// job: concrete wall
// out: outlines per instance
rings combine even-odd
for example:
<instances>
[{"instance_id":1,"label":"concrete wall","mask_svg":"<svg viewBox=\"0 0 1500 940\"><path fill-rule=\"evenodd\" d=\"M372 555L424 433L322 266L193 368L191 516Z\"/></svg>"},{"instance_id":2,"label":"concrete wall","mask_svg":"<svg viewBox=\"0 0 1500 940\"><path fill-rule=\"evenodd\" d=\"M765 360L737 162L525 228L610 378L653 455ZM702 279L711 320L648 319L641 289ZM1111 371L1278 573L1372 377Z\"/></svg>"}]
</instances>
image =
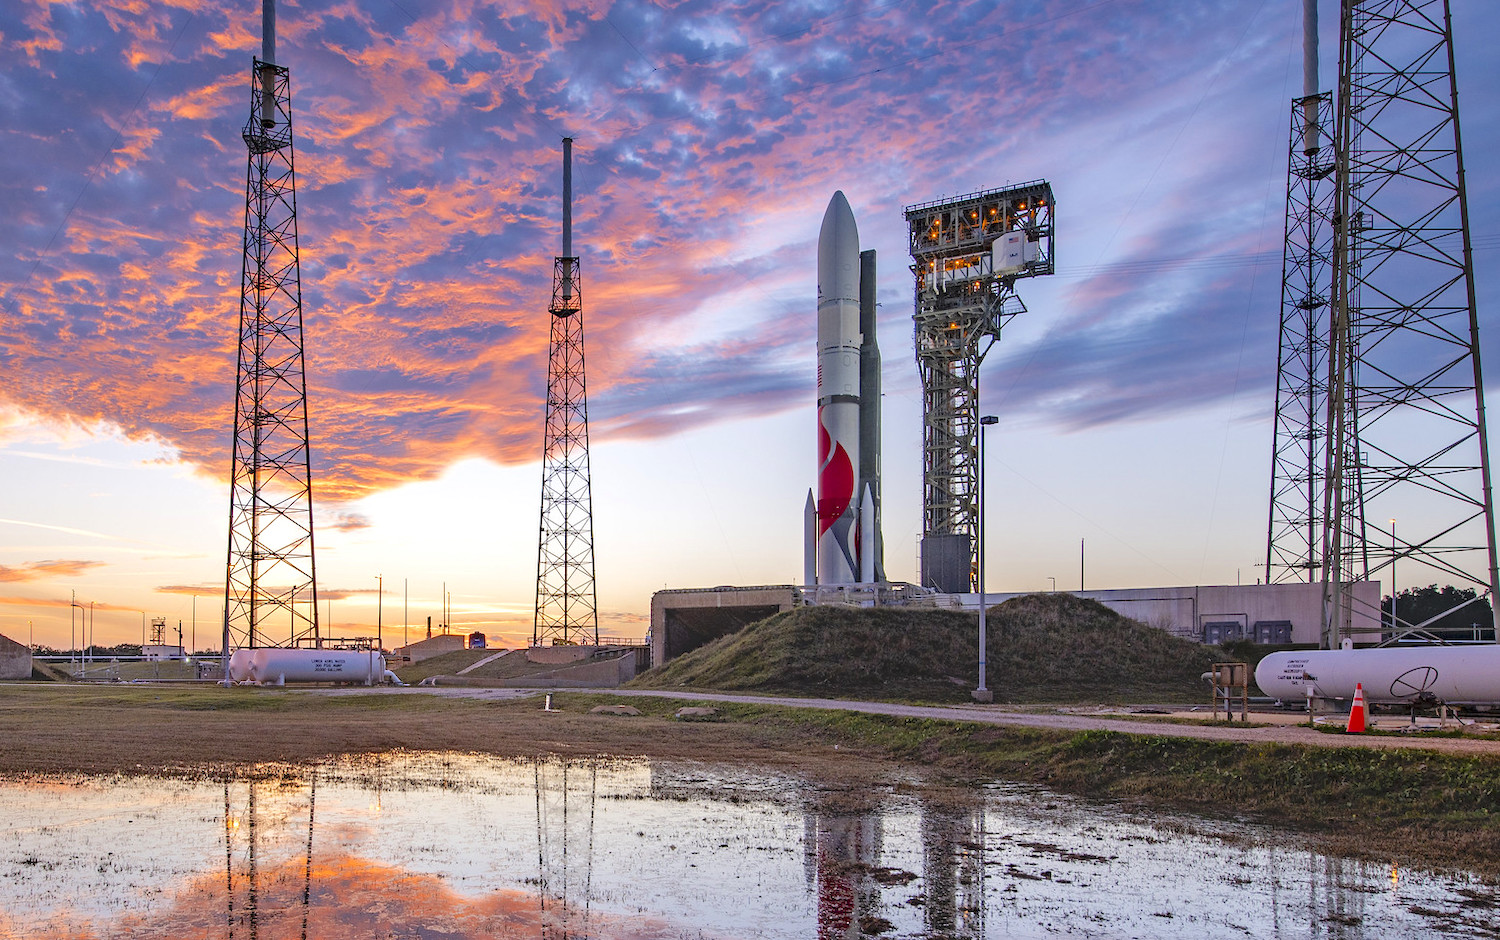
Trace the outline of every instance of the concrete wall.
<instances>
[{"instance_id":1,"label":"concrete wall","mask_svg":"<svg viewBox=\"0 0 1500 940\"><path fill-rule=\"evenodd\" d=\"M30 679L32 672L32 653L29 647L0 635L0 679Z\"/></svg>"},{"instance_id":2,"label":"concrete wall","mask_svg":"<svg viewBox=\"0 0 1500 940\"><path fill-rule=\"evenodd\" d=\"M1293 624L1291 642L1299 644L1319 644L1322 612L1322 588L1320 584L1291 583L1287 584L1198 586L1087 591L1080 595L1097 601L1121 614L1186 638L1203 640L1205 624L1235 622L1251 628L1257 621L1289 621ZM1356 609L1355 624L1356 643L1379 642L1380 582L1366 581L1355 584ZM958 607L978 609L978 595L949 595ZM987 594L990 607L1019 594Z\"/></svg>"},{"instance_id":3,"label":"concrete wall","mask_svg":"<svg viewBox=\"0 0 1500 940\"><path fill-rule=\"evenodd\" d=\"M575 662L547 672L503 679L462 676L442 676L437 681L440 685L513 688L614 688L636 676L637 657L634 649L627 649L611 657L584 662Z\"/></svg>"},{"instance_id":4,"label":"concrete wall","mask_svg":"<svg viewBox=\"0 0 1500 940\"><path fill-rule=\"evenodd\" d=\"M562 664L571 663L591 657L599 648L594 646L576 645L558 645L545 647L530 647L525 650L525 657L527 661L536 664Z\"/></svg>"},{"instance_id":5,"label":"concrete wall","mask_svg":"<svg viewBox=\"0 0 1500 940\"><path fill-rule=\"evenodd\" d=\"M651 609L651 663L653 667L720 637L737 631L750 623L792 608L802 602L798 590L792 585L663 590L653 594Z\"/></svg>"},{"instance_id":6,"label":"concrete wall","mask_svg":"<svg viewBox=\"0 0 1500 940\"><path fill-rule=\"evenodd\" d=\"M391 655L399 657L403 656L408 657L413 664L446 653L467 648L467 637L463 634L440 634L393 650Z\"/></svg>"}]
</instances>

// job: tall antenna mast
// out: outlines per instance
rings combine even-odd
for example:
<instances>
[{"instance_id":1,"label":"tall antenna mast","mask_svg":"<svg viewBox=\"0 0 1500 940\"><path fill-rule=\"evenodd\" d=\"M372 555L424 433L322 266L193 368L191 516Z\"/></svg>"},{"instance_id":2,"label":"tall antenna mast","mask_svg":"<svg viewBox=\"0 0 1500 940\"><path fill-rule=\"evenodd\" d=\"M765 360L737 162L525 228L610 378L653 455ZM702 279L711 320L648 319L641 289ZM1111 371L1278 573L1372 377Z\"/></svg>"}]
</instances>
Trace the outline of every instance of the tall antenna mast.
<instances>
[{"instance_id":1,"label":"tall antenna mast","mask_svg":"<svg viewBox=\"0 0 1500 940\"><path fill-rule=\"evenodd\" d=\"M583 328L579 259L572 252L572 138L563 138L563 256L555 257L550 332L536 600L533 645L598 643Z\"/></svg>"},{"instance_id":2,"label":"tall antenna mast","mask_svg":"<svg viewBox=\"0 0 1500 940\"><path fill-rule=\"evenodd\" d=\"M226 658L233 647L321 645L317 614L309 445L294 164L288 70L275 64L275 0L263 0L263 55L252 63L250 116L241 133L248 149L235 408L234 412L224 634Z\"/></svg>"},{"instance_id":3,"label":"tall antenna mast","mask_svg":"<svg viewBox=\"0 0 1500 940\"><path fill-rule=\"evenodd\" d=\"M1266 563L1267 583L1318 582L1322 570L1323 509L1327 455L1330 319L1336 196L1333 95L1321 90L1319 72L1317 0L1304 0L1304 92L1291 104L1277 389Z\"/></svg>"}]
</instances>

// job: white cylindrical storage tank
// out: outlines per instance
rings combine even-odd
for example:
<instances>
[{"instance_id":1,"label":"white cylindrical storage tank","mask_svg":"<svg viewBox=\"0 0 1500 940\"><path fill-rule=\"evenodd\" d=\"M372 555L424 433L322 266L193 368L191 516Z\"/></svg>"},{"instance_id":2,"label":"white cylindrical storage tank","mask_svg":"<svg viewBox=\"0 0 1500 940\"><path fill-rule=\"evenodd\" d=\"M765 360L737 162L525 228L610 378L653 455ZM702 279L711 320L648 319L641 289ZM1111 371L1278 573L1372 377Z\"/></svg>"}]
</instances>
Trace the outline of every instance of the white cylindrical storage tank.
<instances>
[{"instance_id":1,"label":"white cylindrical storage tank","mask_svg":"<svg viewBox=\"0 0 1500 940\"><path fill-rule=\"evenodd\" d=\"M1268 654L1256 667L1256 684L1267 695L1285 702L1303 701L1308 696L1329 699L1351 699L1357 684L1362 684L1367 703L1441 702L1452 705L1500 705L1500 645L1471 646L1389 647L1384 648L1294 651Z\"/></svg>"},{"instance_id":2,"label":"white cylindrical storage tank","mask_svg":"<svg viewBox=\"0 0 1500 940\"><path fill-rule=\"evenodd\" d=\"M331 650L263 648L255 650L250 670L252 679L260 684L283 684L289 682L354 682L368 685L378 683L385 674L385 660L377 650Z\"/></svg>"},{"instance_id":3,"label":"white cylindrical storage tank","mask_svg":"<svg viewBox=\"0 0 1500 940\"><path fill-rule=\"evenodd\" d=\"M235 651L229 656L227 671L227 676L230 681L237 682L243 682L251 679L251 669L254 650L250 649L240 649Z\"/></svg>"}]
</instances>

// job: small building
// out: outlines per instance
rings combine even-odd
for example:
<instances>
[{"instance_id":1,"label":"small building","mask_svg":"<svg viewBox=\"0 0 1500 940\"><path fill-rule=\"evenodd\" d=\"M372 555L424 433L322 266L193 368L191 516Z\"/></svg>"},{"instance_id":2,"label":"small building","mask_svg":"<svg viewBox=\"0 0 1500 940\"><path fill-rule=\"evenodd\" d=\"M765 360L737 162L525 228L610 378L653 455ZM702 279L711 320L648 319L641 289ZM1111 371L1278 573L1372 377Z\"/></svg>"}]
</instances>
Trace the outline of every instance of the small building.
<instances>
[{"instance_id":1,"label":"small building","mask_svg":"<svg viewBox=\"0 0 1500 940\"><path fill-rule=\"evenodd\" d=\"M475 649L482 650L487 648L487 635L481 632L474 632L469 635L469 649Z\"/></svg>"},{"instance_id":2,"label":"small building","mask_svg":"<svg viewBox=\"0 0 1500 940\"><path fill-rule=\"evenodd\" d=\"M32 650L27 646L0 635L0 679L30 679L33 669L33 661Z\"/></svg>"},{"instance_id":3,"label":"small building","mask_svg":"<svg viewBox=\"0 0 1500 940\"><path fill-rule=\"evenodd\" d=\"M149 662L178 661L186 659L185 651L182 646L170 644L148 644L143 647L143 659Z\"/></svg>"}]
</instances>

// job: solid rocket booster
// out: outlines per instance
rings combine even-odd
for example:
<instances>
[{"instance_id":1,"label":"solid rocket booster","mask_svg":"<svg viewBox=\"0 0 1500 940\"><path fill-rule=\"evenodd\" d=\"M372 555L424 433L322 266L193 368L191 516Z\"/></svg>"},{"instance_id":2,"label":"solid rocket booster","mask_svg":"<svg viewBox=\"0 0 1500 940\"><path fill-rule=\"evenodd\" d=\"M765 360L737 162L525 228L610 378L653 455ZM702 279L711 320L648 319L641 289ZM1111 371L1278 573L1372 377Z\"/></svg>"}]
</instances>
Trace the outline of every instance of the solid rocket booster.
<instances>
[{"instance_id":1,"label":"solid rocket booster","mask_svg":"<svg viewBox=\"0 0 1500 940\"><path fill-rule=\"evenodd\" d=\"M877 341L877 287L876 250L860 251L860 330L861 334L860 377L860 451L858 491L862 494L861 511L861 580L865 582L885 582L881 512L882 492L880 472L881 454L881 358ZM865 521L867 504L869 522Z\"/></svg>"},{"instance_id":2,"label":"solid rocket booster","mask_svg":"<svg viewBox=\"0 0 1500 940\"><path fill-rule=\"evenodd\" d=\"M817 261L818 281L817 326L818 348L818 407L817 572L819 584L845 584L857 582L862 569L859 563L857 485L860 466L861 373L860 266L858 234L852 211L841 190L830 199L820 230Z\"/></svg>"},{"instance_id":3,"label":"solid rocket booster","mask_svg":"<svg viewBox=\"0 0 1500 940\"><path fill-rule=\"evenodd\" d=\"M817 583L816 564L818 529L818 520L815 497L813 491L809 489L804 514L804 564L803 585L812 585Z\"/></svg>"}]
</instances>

